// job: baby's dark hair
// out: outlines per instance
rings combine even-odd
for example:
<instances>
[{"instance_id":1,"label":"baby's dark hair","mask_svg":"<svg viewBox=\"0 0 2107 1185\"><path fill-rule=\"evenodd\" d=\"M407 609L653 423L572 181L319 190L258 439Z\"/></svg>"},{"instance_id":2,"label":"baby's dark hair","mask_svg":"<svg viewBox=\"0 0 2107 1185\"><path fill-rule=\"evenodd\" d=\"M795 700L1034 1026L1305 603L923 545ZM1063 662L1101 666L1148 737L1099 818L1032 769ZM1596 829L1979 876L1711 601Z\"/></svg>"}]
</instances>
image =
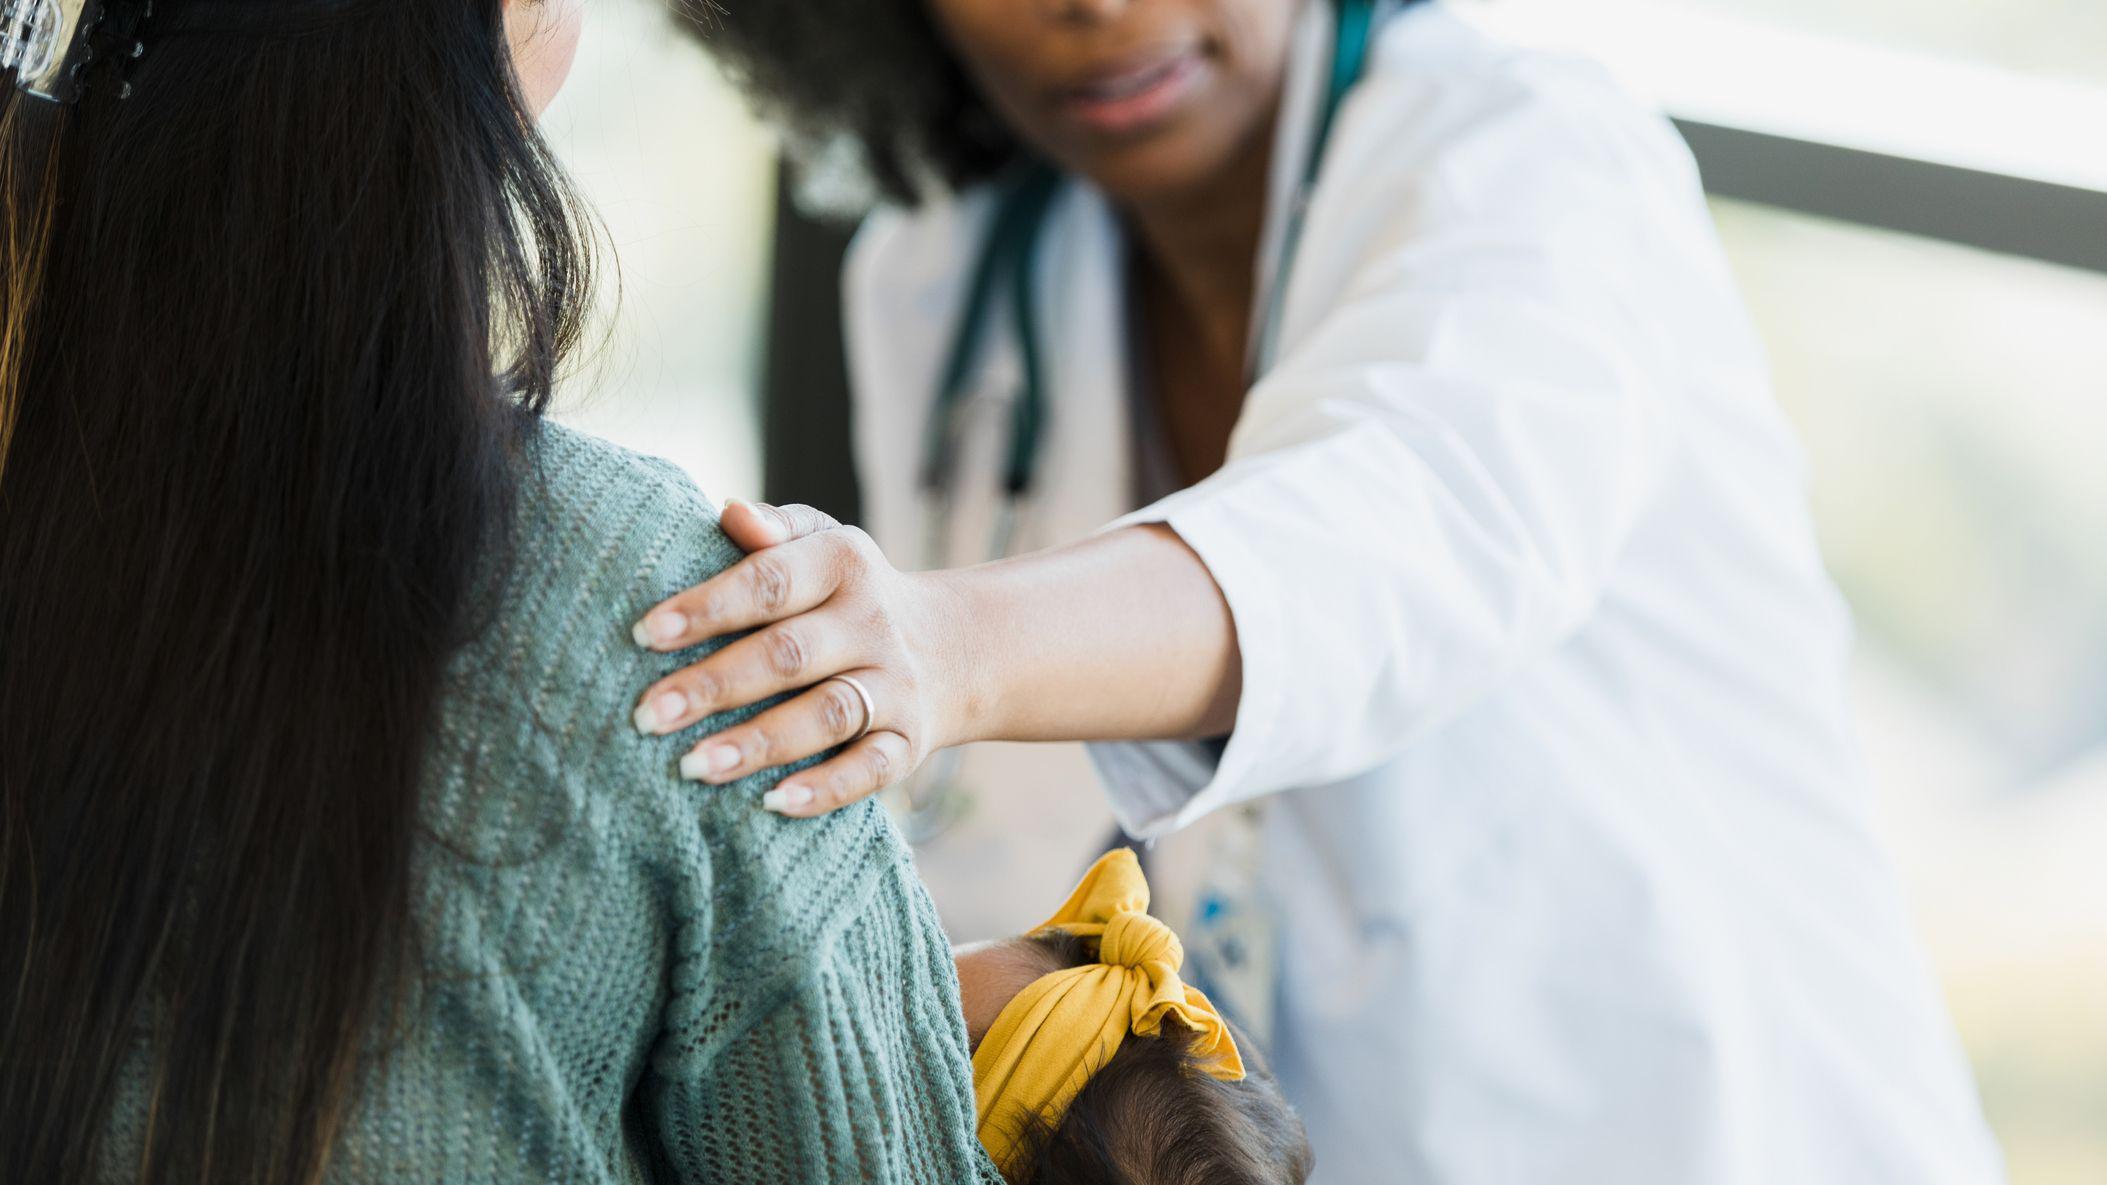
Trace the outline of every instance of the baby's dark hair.
<instances>
[{"instance_id":1,"label":"baby's dark hair","mask_svg":"<svg viewBox=\"0 0 2107 1185\"><path fill-rule=\"evenodd\" d=\"M1313 1156L1302 1124L1271 1075L1254 1043L1231 1026L1247 1075L1235 1083L1214 1078L1202 1070L1193 1049L1196 1032L1167 1020L1156 1037L1130 1036L1080 1091L1058 1126L1042 1124L1027 1136L1023 1166L1011 1185L1302 1185L1312 1169ZM1048 956L1051 971L1097 962L1097 939L1048 930L1029 939Z\"/></svg>"}]
</instances>

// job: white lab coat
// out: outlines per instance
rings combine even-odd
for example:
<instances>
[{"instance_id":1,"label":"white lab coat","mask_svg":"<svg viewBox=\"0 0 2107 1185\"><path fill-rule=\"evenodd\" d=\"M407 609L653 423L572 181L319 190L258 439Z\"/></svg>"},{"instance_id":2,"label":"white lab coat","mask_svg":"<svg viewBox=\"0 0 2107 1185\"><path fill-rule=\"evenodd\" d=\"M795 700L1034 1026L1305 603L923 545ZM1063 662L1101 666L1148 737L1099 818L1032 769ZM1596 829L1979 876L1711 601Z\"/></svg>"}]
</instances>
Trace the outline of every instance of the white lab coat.
<instances>
[{"instance_id":1,"label":"white lab coat","mask_svg":"<svg viewBox=\"0 0 2107 1185\"><path fill-rule=\"evenodd\" d=\"M1272 1061L1309 1125L1321 1182L1978 1185L2002 1176L1968 1073L1871 829L1846 703L1847 614L1824 571L1810 530L1801 454L1771 399L1760 350L1718 247L1692 163L1673 130L1586 64L1502 46L1435 4L1390 23L1335 128L1286 295L1276 363L1248 395L1224 469L1195 487L1134 512L1121 229L1101 195L1071 183L1050 214L1038 279L1051 405L1050 438L1022 546L1051 544L1119 523L1168 522L1203 559L1229 600L1242 650L1243 695L1226 749L1170 743L1093 746L1115 814L1135 837L1167 837L1231 804L1261 802L1257 897L1276 917ZM932 393L990 205L976 192L917 211L875 214L858 237L845 280L859 458L871 531L907 567L923 560L915 479ZM1013 341L992 333L966 459L952 561L983 559L1018 367ZM1293 52L1261 279L1267 279L1330 46L1327 5L1309 4ZM1180 868L1172 838L1158 866Z\"/></svg>"}]
</instances>

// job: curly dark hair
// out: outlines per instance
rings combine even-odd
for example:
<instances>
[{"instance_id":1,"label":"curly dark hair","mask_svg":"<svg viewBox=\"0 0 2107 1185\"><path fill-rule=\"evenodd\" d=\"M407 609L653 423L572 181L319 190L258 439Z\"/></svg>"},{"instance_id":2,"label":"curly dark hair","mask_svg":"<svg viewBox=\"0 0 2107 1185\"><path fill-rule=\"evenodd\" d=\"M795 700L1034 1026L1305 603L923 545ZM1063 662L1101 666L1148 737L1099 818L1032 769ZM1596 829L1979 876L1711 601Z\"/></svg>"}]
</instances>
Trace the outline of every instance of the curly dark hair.
<instances>
[{"instance_id":1,"label":"curly dark hair","mask_svg":"<svg viewBox=\"0 0 2107 1185\"><path fill-rule=\"evenodd\" d=\"M761 114L784 128L795 155L809 156L814 148L846 137L860 151L862 167L886 198L911 206L927 196L931 184L955 190L994 175L1021 155L1020 146L1002 121L989 109L938 32L920 0L674 0L681 24L715 56Z\"/></svg>"}]
</instances>

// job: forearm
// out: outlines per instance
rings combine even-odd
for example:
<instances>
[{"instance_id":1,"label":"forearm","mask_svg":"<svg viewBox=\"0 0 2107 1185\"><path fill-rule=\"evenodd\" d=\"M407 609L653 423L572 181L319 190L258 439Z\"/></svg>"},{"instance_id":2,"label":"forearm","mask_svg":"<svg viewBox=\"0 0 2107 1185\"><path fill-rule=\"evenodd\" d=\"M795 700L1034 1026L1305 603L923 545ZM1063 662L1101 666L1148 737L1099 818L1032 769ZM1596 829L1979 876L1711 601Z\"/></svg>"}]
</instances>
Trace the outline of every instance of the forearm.
<instances>
[{"instance_id":1,"label":"forearm","mask_svg":"<svg viewBox=\"0 0 2107 1185\"><path fill-rule=\"evenodd\" d=\"M1234 726L1242 667L1228 603L1201 560L1168 526L1147 525L1110 532L1075 544L968 569L919 575L943 591L936 600L953 611L933 616L916 643L920 653L938 655L963 689L958 739L1032 741L1195 738L1226 734Z\"/></svg>"}]
</instances>

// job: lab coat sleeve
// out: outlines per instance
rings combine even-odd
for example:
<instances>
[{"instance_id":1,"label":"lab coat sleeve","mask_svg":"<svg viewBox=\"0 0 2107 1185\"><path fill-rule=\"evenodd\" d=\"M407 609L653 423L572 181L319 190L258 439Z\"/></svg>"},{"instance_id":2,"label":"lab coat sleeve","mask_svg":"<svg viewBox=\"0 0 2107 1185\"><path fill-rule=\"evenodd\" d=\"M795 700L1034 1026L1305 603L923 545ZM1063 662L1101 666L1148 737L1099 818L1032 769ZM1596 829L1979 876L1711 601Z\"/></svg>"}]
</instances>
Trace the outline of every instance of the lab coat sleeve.
<instances>
[{"instance_id":1,"label":"lab coat sleeve","mask_svg":"<svg viewBox=\"0 0 2107 1185\"><path fill-rule=\"evenodd\" d=\"M1675 355L1662 305L1687 295L1691 258L1708 284L1718 254L1692 166L1664 122L1593 82L1526 80L1425 148L1400 150L1376 133L1336 142L1345 185L1327 177L1311 210L1276 367L1250 392L1224 467L1205 481L1112 524L1168 523L1205 563L1231 607L1241 653L1243 691L1227 745L1102 744L1092 750L1123 826L1140 838L1163 834L1219 807L1293 787L1331 784L1379 766L1480 701L1537 656L1563 643L1588 617L1673 448Z\"/></svg>"}]
</instances>

